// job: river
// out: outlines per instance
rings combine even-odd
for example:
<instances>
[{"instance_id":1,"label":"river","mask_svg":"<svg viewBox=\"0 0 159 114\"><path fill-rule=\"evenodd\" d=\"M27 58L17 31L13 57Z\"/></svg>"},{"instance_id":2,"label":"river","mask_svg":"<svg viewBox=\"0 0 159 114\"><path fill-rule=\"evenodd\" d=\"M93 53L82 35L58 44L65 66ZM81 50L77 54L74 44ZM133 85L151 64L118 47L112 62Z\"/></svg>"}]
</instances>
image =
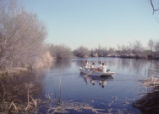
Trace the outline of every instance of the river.
<instances>
[{"instance_id":1,"label":"river","mask_svg":"<svg viewBox=\"0 0 159 114\"><path fill-rule=\"evenodd\" d=\"M139 59L132 59L110 58L94 58L80 59L76 58L78 59L73 59L69 61L62 62L58 62L54 63L52 68L44 71L41 79L36 78L32 83L37 82L37 80L40 80L37 87L40 88L34 96L43 99L46 97L54 102L47 102L51 104L46 106L42 106L38 109L38 113L46 113L47 110L50 113L68 113L72 114L77 113L131 113L142 113L138 109L133 106L133 104L137 100L141 98L143 94L149 91L149 89L141 85L141 81L149 77L154 76L159 76L158 68L159 68L159 61L151 61ZM79 68L86 59L90 62L96 62L101 61L105 63L109 69L116 73L112 77L106 78L95 77L93 76L81 75ZM42 95L44 97L38 97Z\"/></svg>"}]
</instances>

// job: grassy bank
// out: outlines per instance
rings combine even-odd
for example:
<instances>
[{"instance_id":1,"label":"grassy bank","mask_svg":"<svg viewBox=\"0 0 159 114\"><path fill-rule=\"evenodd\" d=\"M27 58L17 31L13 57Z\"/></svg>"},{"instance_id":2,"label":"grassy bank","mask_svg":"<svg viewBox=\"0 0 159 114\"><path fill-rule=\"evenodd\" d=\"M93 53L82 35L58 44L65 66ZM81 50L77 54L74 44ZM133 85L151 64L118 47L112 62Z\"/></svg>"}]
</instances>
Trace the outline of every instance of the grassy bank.
<instances>
[{"instance_id":1,"label":"grassy bank","mask_svg":"<svg viewBox=\"0 0 159 114\"><path fill-rule=\"evenodd\" d=\"M12 74L12 76L6 76L4 73L2 77L1 75L0 82L0 113L4 114L11 113L22 113L26 112L31 113L35 111L37 99L36 101L35 97L37 93L38 94L42 91L41 87L40 80L36 80L37 76L36 78L33 73L24 72L22 73L16 74Z\"/></svg>"},{"instance_id":2,"label":"grassy bank","mask_svg":"<svg viewBox=\"0 0 159 114\"><path fill-rule=\"evenodd\" d=\"M134 106L141 110L143 113L147 113L148 114L148 113L157 114L159 113L159 99L158 101L159 97L159 78L155 77L152 77L147 79L143 81L142 82L143 86L145 86L152 89L151 90L151 91L148 92L143 95L142 98L141 98L134 103Z\"/></svg>"}]
</instances>

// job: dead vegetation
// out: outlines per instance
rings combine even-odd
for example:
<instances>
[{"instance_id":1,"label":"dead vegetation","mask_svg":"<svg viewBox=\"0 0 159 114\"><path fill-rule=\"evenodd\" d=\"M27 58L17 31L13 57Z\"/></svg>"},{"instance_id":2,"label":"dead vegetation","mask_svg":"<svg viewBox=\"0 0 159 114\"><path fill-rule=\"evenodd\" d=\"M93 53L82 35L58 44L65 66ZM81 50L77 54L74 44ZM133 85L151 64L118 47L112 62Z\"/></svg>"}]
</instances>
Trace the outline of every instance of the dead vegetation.
<instances>
[{"instance_id":1,"label":"dead vegetation","mask_svg":"<svg viewBox=\"0 0 159 114\"><path fill-rule=\"evenodd\" d=\"M10 114L19 113L32 113L37 111L37 108L40 100L37 98L35 97L42 92L42 89L40 79L42 79L38 76L32 76L35 74L26 72L25 74L24 72L18 75L12 74L12 76L0 76L0 113L5 114L12 113ZM22 76L19 76L20 75Z\"/></svg>"},{"instance_id":2,"label":"dead vegetation","mask_svg":"<svg viewBox=\"0 0 159 114\"><path fill-rule=\"evenodd\" d=\"M142 112L147 113L152 113L156 114L159 113L159 78L157 77L152 77L150 78L149 78L143 81L142 82L143 85L151 89L151 90L146 93L142 98L136 101L136 103L134 103L134 106L140 109Z\"/></svg>"},{"instance_id":3,"label":"dead vegetation","mask_svg":"<svg viewBox=\"0 0 159 114\"><path fill-rule=\"evenodd\" d=\"M0 69L7 69L21 67L25 68L30 67L30 68L35 67L33 68L45 67L48 63L48 62L52 63L52 57L47 53L49 53L44 42L47 33L43 24L37 17L36 15L32 13L27 11L18 4L17 0L0 0Z\"/></svg>"}]
</instances>

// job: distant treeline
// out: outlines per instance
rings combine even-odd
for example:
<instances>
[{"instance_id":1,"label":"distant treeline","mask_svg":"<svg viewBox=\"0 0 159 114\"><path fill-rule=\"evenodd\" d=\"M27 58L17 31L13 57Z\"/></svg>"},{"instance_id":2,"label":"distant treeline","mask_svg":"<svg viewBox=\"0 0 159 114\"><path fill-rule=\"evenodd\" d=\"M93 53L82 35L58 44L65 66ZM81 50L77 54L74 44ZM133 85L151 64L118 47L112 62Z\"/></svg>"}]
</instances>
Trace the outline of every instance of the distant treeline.
<instances>
[{"instance_id":1,"label":"distant treeline","mask_svg":"<svg viewBox=\"0 0 159 114\"><path fill-rule=\"evenodd\" d=\"M153 40L149 40L148 45L145 47L143 46L141 42L137 41L133 43L129 43L128 45L124 45L118 46L118 48L117 49L113 48L104 48L99 46L98 48L93 49L89 49L85 47L82 46L74 50L73 53L75 56L84 58L87 57L113 57L130 58L137 58L154 59L159 59L159 42L154 42Z\"/></svg>"},{"instance_id":2,"label":"distant treeline","mask_svg":"<svg viewBox=\"0 0 159 114\"><path fill-rule=\"evenodd\" d=\"M86 47L82 46L81 46L74 50L71 50L68 46L60 45L50 45L49 48L50 52L52 56L59 60L65 60L70 58L73 57L85 58L90 57L112 57L129 58L134 58L139 59L137 58L148 59L159 59L159 42L155 42L152 40L148 40L150 41L146 44L148 45L144 47L141 42L137 41L133 43L128 43L128 45L124 45L118 46L118 48L117 49L113 48L106 48L99 46L98 48L90 49Z\"/></svg>"},{"instance_id":3,"label":"distant treeline","mask_svg":"<svg viewBox=\"0 0 159 114\"><path fill-rule=\"evenodd\" d=\"M146 47L143 46L141 42L137 41L133 43L129 43L128 45L124 45L118 46L118 48L117 49L113 48L104 48L99 46L98 48L93 49L89 49L85 47L82 46L74 50L73 53L75 56L84 58L87 57L113 57L130 58L135 58L152 59L159 59L159 42L154 42L153 40L149 40L149 41Z\"/></svg>"}]
</instances>

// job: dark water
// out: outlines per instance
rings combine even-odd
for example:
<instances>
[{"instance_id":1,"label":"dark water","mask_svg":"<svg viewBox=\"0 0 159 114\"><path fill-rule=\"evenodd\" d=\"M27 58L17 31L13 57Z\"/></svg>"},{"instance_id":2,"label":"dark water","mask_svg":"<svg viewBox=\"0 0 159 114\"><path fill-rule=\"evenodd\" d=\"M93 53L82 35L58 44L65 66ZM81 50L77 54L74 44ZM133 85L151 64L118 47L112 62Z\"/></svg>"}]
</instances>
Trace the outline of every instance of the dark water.
<instances>
[{"instance_id":1,"label":"dark water","mask_svg":"<svg viewBox=\"0 0 159 114\"><path fill-rule=\"evenodd\" d=\"M148 77L153 76L157 76L158 74L157 70L159 62L155 61L141 60L130 59L108 58L89 58L91 59L86 59L91 62L93 61L97 62L99 60L103 61L111 71L116 72L116 74L112 77L108 78L90 77L92 76L81 75L79 69L85 59L74 59L70 62L60 63L55 64L52 70L46 72L45 77L43 81L44 93L45 95L49 95L52 99L56 98L60 99L61 102L67 103L68 107L70 103L77 103L81 106L83 103L88 105L92 108L94 108L94 110L99 109L104 109L100 112L99 113L103 112L124 113L132 112L130 113L140 113L140 111L132 106L132 105L137 99L141 98L142 94L148 91L148 89L142 86L140 81ZM76 109L76 106L68 111L70 113L74 113L73 109ZM89 111L83 110L83 112L92 113L93 109ZM63 106L63 109L69 109L65 106ZM80 111L74 110L78 112Z\"/></svg>"},{"instance_id":2,"label":"dark water","mask_svg":"<svg viewBox=\"0 0 159 114\"><path fill-rule=\"evenodd\" d=\"M3 112L8 113L8 107L10 107L11 102L14 102L17 106L21 107L21 113L27 107L28 103L31 104L31 107L35 107L37 110L36 112L34 108L28 108L28 113L40 113L44 114L49 113L68 113L72 114L79 113L81 114L86 113L88 114L97 113L141 113L139 109L133 107L133 103L142 98L143 94L150 91L147 87L142 86L141 81L149 77L154 76L159 76L159 61L138 60L132 59L108 58L89 58L88 61L91 62L97 62L100 60L105 63L110 70L117 73L113 77L105 78L93 77L80 74L79 68L86 59L74 59L69 61L61 62L56 62L51 69L45 71L39 74L33 73L18 76L0 76L0 113ZM39 104L39 107L33 106L33 99L37 100Z\"/></svg>"}]
</instances>

